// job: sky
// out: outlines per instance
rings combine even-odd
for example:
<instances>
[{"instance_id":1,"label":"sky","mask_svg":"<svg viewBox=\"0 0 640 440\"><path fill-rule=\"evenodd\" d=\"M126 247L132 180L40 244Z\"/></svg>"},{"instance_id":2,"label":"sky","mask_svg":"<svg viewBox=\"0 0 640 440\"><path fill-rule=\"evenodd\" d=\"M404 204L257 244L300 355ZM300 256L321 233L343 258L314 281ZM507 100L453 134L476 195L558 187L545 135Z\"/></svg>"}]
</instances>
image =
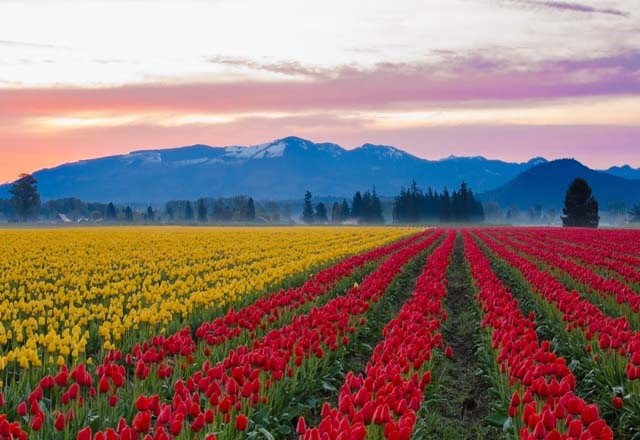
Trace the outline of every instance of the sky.
<instances>
[{"instance_id":1,"label":"sky","mask_svg":"<svg viewBox=\"0 0 640 440\"><path fill-rule=\"evenodd\" d=\"M353 148L365 143L392 145L428 159L477 155L520 162L539 155L547 158L574 157L595 169L627 163L640 168L640 0L390 0L268 0L1 0L0 5L0 182L13 180L18 174L73 161L147 148L163 148L201 143L215 146L256 144L291 135Z\"/></svg>"}]
</instances>

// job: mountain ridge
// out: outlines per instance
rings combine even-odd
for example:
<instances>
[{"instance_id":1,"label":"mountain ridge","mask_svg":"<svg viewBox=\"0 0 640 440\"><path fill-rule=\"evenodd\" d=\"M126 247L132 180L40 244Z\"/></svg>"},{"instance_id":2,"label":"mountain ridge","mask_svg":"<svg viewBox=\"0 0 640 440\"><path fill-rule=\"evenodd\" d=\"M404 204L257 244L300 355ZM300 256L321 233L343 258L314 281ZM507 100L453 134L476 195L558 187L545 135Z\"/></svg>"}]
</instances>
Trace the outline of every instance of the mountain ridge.
<instances>
[{"instance_id":1,"label":"mountain ridge","mask_svg":"<svg viewBox=\"0 0 640 440\"><path fill-rule=\"evenodd\" d=\"M480 195L482 202L495 202L504 207L516 206L520 208L528 208L538 203L545 207L551 207L560 208L563 204L566 189L574 178L580 177L585 178L593 190L593 194L600 205L600 209L605 209L608 202L623 201L629 205L640 202L640 179L629 179L611 174L606 171L590 169L575 159L558 159L537 165L523 172L507 183L493 190L488 191Z\"/></svg>"},{"instance_id":2,"label":"mountain ridge","mask_svg":"<svg viewBox=\"0 0 640 440\"><path fill-rule=\"evenodd\" d=\"M535 157L526 162L514 163L479 156L471 157L452 156L438 160L423 159L393 146L367 143L353 149L346 149L335 143L325 142L316 143L299 137L290 136L254 146L211 146L203 144L157 149L137 149L129 153L82 160L36 171L34 175L38 180L42 198L46 200L67 197L77 197L87 201L140 202L163 202L168 200L226 196L244 194L259 199L285 199L300 198L306 189L319 196L349 197L355 192L376 186L378 193L384 196L394 196L414 178L421 187L440 190L444 187L455 188L464 180L474 192L481 193L498 188L528 169L547 162L545 158ZM2 185L0 189L0 197L6 197L9 185Z\"/></svg>"}]
</instances>

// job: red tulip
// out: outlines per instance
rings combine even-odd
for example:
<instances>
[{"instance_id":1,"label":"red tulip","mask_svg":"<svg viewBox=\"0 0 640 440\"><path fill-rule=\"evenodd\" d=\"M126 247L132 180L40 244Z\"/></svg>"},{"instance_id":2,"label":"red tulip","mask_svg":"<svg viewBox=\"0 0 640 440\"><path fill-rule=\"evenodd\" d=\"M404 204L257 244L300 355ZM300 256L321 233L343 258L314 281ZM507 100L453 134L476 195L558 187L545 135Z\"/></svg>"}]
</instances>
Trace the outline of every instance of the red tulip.
<instances>
[{"instance_id":1,"label":"red tulip","mask_svg":"<svg viewBox=\"0 0 640 440\"><path fill-rule=\"evenodd\" d=\"M623 408L624 404L623 399L620 397L617 396L613 398L612 401L613 406L617 409L619 409Z\"/></svg>"},{"instance_id":2,"label":"red tulip","mask_svg":"<svg viewBox=\"0 0 640 440\"><path fill-rule=\"evenodd\" d=\"M108 381L107 377L103 375L100 380L99 383L98 389L100 392L101 393L106 393L109 391L110 387L109 381Z\"/></svg>"},{"instance_id":3,"label":"red tulip","mask_svg":"<svg viewBox=\"0 0 640 440\"><path fill-rule=\"evenodd\" d=\"M56 419L54 423L55 430L62 431L65 429L65 420L64 415L60 414Z\"/></svg>"},{"instance_id":4,"label":"red tulip","mask_svg":"<svg viewBox=\"0 0 640 440\"><path fill-rule=\"evenodd\" d=\"M147 433L149 430L151 419L151 415L149 411L145 411L143 412L139 412L134 416L133 421L133 426L136 432L141 433Z\"/></svg>"},{"instance_id":5,"label":"red tulip","mask_svg":"<svg viewBox=\"0 0 640 440\"><path fill-rule=\"evenodd\" d=\"M42 414L37 414L32 420L31 425L31 429L35 431L39 431L42 427L44 419Z\"/></svg>"},{"instance_id":6,"label":"red tulip","mask_svg":"<svg viewBox=\"0 0 640 440\"><path fill-rule=\"evenodd\" d=\"M448 358L452 358L453 354L453 349L449 346L447 346L445 350L445 356Z\"/></svg>"},{"instance_id":7,"label":"red tulip","mask_svg":"<svg viewBox=\"0 0 640 440\"><path fill-rule=\"evenodd\" d=\"M297 423L296 432L299 435L304 435L307 430L307 428L305 420L303 416L300 416Z\"/></svg>"},{"instance_id":8,"label":"red tulip","mask_svg":"<svg viewBox=\"0 0 640 440\"><path fill-rule=\"evenodd\" d=\"M516 407L520 405L520 397L517 391L514 391L513 395L512 396L510 404L512 407Z\"/></svg>"},{"instance_id":9,"label":"red tulip","mask_svg":"<svg viewBox=\"0 0 640 440\"><path fill-rule=\"evenodd\" d=\"M92 436L92 432L91 428L88 426L78 432L77 436L77 440L91 440Z\"/></svg>"},{"instance_id":10,"label":"red tulip","mask_svg":"<svg viewBox=\"0 0 640 440\"><path fill-rule=\"evenodd\" d=\"M248 423L248 420L246 416L242 414L241 414L236 417L235 424L235 428L239 431L245 431L247 427Z\"/></svg>"},{"instance_id":11,"label":"red tulip","mask_svg":"<svg viewBox=\"0 0 640 440\"><path fill-rule=\"evenodd\" d=\"M579 420L572 420L569 425L568 433L572 436L577 438L581 436L582 430L582 422Z\"/></svg>"},{"instance_id":12,"label":"red tulip","mask_svg":"<svg viewBox=\"0 0 640 440\"><path fill-rule=\"evenodd\" d=\"M582 412L581 420L585 426L587 426L599 418L599 413L598 408L595 404L591 404L585 406Z\"/></svg>"}]
</instances>

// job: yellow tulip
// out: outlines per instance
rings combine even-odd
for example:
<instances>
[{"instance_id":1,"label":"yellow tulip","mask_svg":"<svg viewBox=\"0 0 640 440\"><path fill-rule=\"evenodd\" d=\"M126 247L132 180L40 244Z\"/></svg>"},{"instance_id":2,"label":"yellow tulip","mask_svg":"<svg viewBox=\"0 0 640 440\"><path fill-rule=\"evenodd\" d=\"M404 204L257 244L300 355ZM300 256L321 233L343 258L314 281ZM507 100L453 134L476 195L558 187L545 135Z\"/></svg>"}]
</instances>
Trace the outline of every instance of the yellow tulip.
<instances>
[{"instance_id":1,"label":"yellow tulip","mask_svg":"<svg viewBox=\"0 0 640 440\"><path fill-rule=\"evenodd\" d=\"M125 335L132 335L131 341L146 338L149 331L165 333L168 325L240 299L243 295L268 291L296 274L306 274L310 277L320 268L351 255L394 241L417 231L413 228L358 227L354 228L215 228L150 227L146 228L119 228L66 229L15 229L0 230L0 341L5 356L0 356L0 370L15 362L22 368L41 366L43 358L61 365L69 357L83 359L89 339L96 336L104 350L115 348Z\"/></svg>"}]
</instances>

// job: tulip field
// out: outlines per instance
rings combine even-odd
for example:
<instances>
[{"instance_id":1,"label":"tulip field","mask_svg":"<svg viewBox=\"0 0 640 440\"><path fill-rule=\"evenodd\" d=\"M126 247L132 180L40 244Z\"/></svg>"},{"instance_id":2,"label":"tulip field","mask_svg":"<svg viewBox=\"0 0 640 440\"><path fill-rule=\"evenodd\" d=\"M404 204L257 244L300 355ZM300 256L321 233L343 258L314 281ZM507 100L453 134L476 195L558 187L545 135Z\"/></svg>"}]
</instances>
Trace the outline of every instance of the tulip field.
<instances>
[{"instance_id":1,"label":"tulip field","mask_svg":"<svg viewBox=\"0 0 640 440\"><path fill-rule=\"evenodd\" d=\"M226 228L126 227L0 230L0 439L185 439L408 440L474 438L507 439L640 439L640 231L489 227L485 228L355 227L230 227Z\"/></svg>"}]
</instances>

